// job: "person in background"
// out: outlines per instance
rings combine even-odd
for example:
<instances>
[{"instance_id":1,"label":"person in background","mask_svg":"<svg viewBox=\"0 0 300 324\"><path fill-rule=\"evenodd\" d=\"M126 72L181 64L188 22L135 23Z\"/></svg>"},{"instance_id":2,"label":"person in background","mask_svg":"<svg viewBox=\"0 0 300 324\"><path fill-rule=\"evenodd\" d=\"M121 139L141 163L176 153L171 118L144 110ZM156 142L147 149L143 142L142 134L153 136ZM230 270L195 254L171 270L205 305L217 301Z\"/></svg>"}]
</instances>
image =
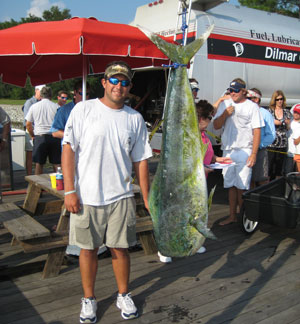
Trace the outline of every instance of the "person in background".
<instances>
[{"instance_id":1,"label":"person in background","mask_svg":"<svg viewBox=\"0 0 300 324\"><path fill-rule=\"evenodd\" d=\"M32 140L30 136L26 127L26 120L25 118L31 106L39 101L40 101L41 97L40 96L40 92L43 87L45 87L45 85L38 85L36 86L35 87L35 92L34 96L33 96L25 102L24 107L23 105L24 120L23 124L25 132L25 151L26 157L25 155L26 165L26 171L27 175L31 175L32 173L32 157L33 145Z\"/></svg>"},{"instance_id":2,"label":"person in background","mask_svg":"<svg viewBox=\"0 0 300 324\"><path fill-rule=\"evenodd\" d=\"M294 146L294 161L296 162L297 170L299 173L300 171L300 104L299 104L293 107L293 119L291 123L291 134L290 136L293 142Z\"/></svg>"},{"instance_id":3,"label":"person in background","mask_svg":"<svg viewBox=\"0 0 300 324\"><path fill-rule=\"evenodd\" d=\"M74 92L73 101L65 105L58 109L54 118L50 131L51 132L53 137L58 138L62 140L64 135L64 129L69 116L71 112L74 107L78 102L82 101L82 82L83 81L79 80L75 83L74 88ZM86 96L88 99L89 95L89 90L90 88L88 82L87 84L87 89Z\"/></svg>"},{"instance_id":4,"label":"person in background","mask_svg":"<svg viewBox=\"0 0 300 324\"><path fill-rule=\"evenodd\" d=\"M68 95L66 91L62 90L61 89L58 93L57 99L58 101L57 103L59 107L63 106L67 103L68 97Z\"/></svg>"},{"instance_id":5,"label":"person in background","mask_svg":"<svg viewBox=\"0 0 300 324\"><path fill-rule=\"evenodd\" d=\"M135 201L131 183L132 165L139 183L145 206L149 211L148 200L149 180L148 163L147 159L152 156L152 150L149 144L147 130L141 114L124 104L132 85L132 72L127 63L120 61L111 63L106 67L104 77L101 81L104 91L104 97L77 103L71 113L66 124L63 142L62 165L64 178L65 192L65 207L71 213L69 243L81 247L80 258L80 269L84 294L80 316L80 323L95 323L97 319L97 304L95 294L95 284L98 265L97 250L104 242L110 250L112 255L112 264L118 288L118 293L116 305L121 311L121 316L125 319L131 319L138 316L138 312L129 292L130 257L128 251L128 247L136 243L136 235L135 226L136 220Z\"/></svg>"},{"instance_id":6,"label":"person in background","mask_svg":"<svg viewBox=\"0 0 300 324\"><path fill-rule=\"evenodd\" d=\"M35 162L35 174L37 175L43 173L43 168L48 156L49 158L49 162L53 164L54 171L58 169L57 168L61 164L61 149L60 140L52 137L50 130L53 120L57 110L57 105L51 101L52 91L50 87L43 87L40 94L42 99L31 106L25 118L26 120L26 127L33 141L33 162ZM34 123L34 129L32 128Z\"/></svg>"},{"instance_id":7,"label":"person in background","mask_svg":"<svg viewBox=\"0 0 300 324\"><path fill-rule=\"evenodd\" d=\"M283 169L285 162L285 156L287 151L288 145L288 129L290 125L291 117L290 111L286 107L286 98L284 94L281 90L276 90L272 95L269 108L269 112L272 114L275 126L276 134L275 140L272 144L268 146L268 152L269 174L269 181L274 180L275 178L283 175Z\"/></svg>"},{"instance_id":8,"label":"person in background","mask_svg":"<svg viewBox=\"0 0 300 324\"><path fill-rule=\"evenodd\" d=\"M288 147L287 154L283 168L284 170L284 174L287 175L287 174L295 171L295 160L294 162L295 147L294 140L291 135L292 133L291 127L290 127L287 133L288 139ZM294 114L293 112L295 107L300 107L300 103L293 105L291 109L290 108L291 118L291 124L289 125L292 125L293 118Z\"/></svg>"},{"instance_id":9,"label":"person in background","mask_svg":"<svg viewBox=\"0 0 300 324\"><path fill-rule=\"evenodd\" d=\"M197 98L198 100L197 96L199 89L199 85L198 81L194 78L190 78L189 81L192 91L192 92L193 95L195 102Z\"/></svg>"},{"instance_id":10,"label":"person in background","mask_svg":"<svg viewBox=\"0 0 300 324\"><path fill-rule=\"evenodd\" d=\"M247 99L246 83L242 79L238 78L232 81L228 89L231 99L223 101L218 108L214 121L214 127L217 129L224 128L222 135L222 148L224 157L229 157L236 163L232 166L228 167L223 170L224 183L224 187L228 188L230 213L229 217L218 224L222 225L226 225L237 221L237 205L241 211L242 206L242 195L244 191L249 189L250 185L252 169L256 161L256 157L260 142L261 127L263 127L264 123L257 104Z\"/></svg>"},{"instance_id":11,"label":"person in background","mask_svg":"<svg viewBox=\"0 0 300 324\"><path fill-rule=\"evenodd\" d=\"M9 116L6 112L1 106L0 108L0 128L2 129L0 133L0 152L3 151L8 144L9 137L10 135L11 125L11 121Z\"/></svg>"},{"instance_id":12,"label":"person in background","mask_svg":"<svg viewBox=\"0 0 300 324\"><path fill-rule=\"evenodd\" d=\"M256 88L253 88L248 91L247 97L254 102L260 107L260 112L263 118L265 126L261 128L261 139L259 149L257 155L256 162L252 169L251 188L253 188L258 185L261 185L268 182L268 156L267 147L274 142L276 135L274 122L272 116L268 110L260 106L262 94L260 90Z\"/></svg>"}]
</instances>

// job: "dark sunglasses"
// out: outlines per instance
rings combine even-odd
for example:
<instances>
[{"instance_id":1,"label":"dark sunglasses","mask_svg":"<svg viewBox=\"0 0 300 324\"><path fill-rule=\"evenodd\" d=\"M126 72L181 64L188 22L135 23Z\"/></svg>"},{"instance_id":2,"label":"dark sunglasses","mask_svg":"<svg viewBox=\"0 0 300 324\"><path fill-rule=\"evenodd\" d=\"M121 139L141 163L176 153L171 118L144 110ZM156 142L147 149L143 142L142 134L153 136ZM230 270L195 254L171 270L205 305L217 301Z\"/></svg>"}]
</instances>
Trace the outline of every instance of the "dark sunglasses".
<instances>
[{"instance_id":1,"label":"dark sunglasses","mask_svg":"<svg viewBox=\"0 0 300 324\"><path fill-rule=\"evenodd\" d=\"M122 87L128 87L130 85L130 81L128 80L120 80L116 78L112 77L108 78L108 80L111 84L116 85L120 84L118 83L120 82Z\"/></svg>"},{"instance_id":2,"label":"dark sunglasses","mask_svg":"<svg viewBox=\"0 0 300 324\"><path fill-rule=\"evenodd\" d=\"M205 118L208 119L211 121L213 117L212 116L208 116L208 117Z\"/></svg>"},{"instance_id":3,"label":"dark sunglasses","mask_svg":"<svg viewBox=\"0 0 300 324\"><path fill-rule=\"evenodd\" d=\"M64 100L67 100L69 98L67 97L61 96L60 98Z\"/></svg>"},{"instance_id":4,"label":"dark sunglasses","mask_svg":"<svg viewBox=\"0 0 300 324\"><path fill-rule=\"evenodd\" d=\"M240 88L239 90L233 89L229 89L229 90L230 93L235 92L233 93L238 93L242 90Z\"/></svg>"},{"instance_id":5,"label":"dark sunglasses","mask_svg":"<svg viewBox=\"0 0 300 324\"><path fill-rule=\"evenodd\" d=\"M83 92L78 92L81 97L83 94ZM87 97L89 94L89 92L87 92L86 95Z\"/></svg>"},{"instance_id":6,"label":"dark sunglasses","mask_svg":"<svg viewBox=\"0 0 300 324\"><path fill-rule=\"evenodd\" d=\"M279 98L275 99L275 101L283 101L285 99L283 98Z\"/></svg>"}]
</instances>

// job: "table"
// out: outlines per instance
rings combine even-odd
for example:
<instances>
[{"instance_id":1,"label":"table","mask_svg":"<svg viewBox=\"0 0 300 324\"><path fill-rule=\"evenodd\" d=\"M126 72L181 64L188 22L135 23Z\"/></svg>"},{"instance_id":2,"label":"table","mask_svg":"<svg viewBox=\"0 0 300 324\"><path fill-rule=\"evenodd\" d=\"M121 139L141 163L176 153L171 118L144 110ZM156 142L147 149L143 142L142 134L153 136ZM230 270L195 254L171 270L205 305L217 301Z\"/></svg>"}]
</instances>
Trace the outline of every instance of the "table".
<instances>
[{"instance_id":1,"label":"table","mask_svg":"<svg viewBox=\"0 0 300 324\"><path fill-rule=\"evenodd\" d=\"M23 208L32 215L43 214L49 214L60 213L56 229L56 231L51 233L50 237L41 237L21 242L23 248L26 252L42 250L49 250L49 252L43 272L42 277L45 278L53 277L58 275L64 258L66 247L68 244L69 220L70 213L64 208L64 190L59 191L51 187L51 183L49 174L26 176L25 179L29 184L28 185L27 194L24 201ZM145 254L151 254L157 252L152 230L153 230L152 221L149 215L146 215L143 209L143 203L140 194L140 187L134 184L133 187L133 191L135 194L137 205L137 215L136 230L139 236ZM39 202L42 191L44 191L58 198L58 200L43 202Z\"/></svg>"},{"instance_id":2,"label":"table","mask_svg":"<svg viewBox=\"0 0 300 324\"><path fill-rule=\"evenodd\" d=\"M29 184L28 185L27 194L24 201L23 208L24 209L33 215L40 214L60 213L55 233L53 232L50 238L44 238L34 239L30 242L22 243L24 250L33 251L50 249L48 255L44 268L42 276L44 278L54 277L58 275L64 258L66 247L68 244L69 218L69 212L65 209L63 201L64 201L64 190L59 191L53 188L52 188L49 174L26 176L25 179ZM42 191L44 191L58 198L57 200L41 203L39 201Z\"/></svg>"}]
</instances>

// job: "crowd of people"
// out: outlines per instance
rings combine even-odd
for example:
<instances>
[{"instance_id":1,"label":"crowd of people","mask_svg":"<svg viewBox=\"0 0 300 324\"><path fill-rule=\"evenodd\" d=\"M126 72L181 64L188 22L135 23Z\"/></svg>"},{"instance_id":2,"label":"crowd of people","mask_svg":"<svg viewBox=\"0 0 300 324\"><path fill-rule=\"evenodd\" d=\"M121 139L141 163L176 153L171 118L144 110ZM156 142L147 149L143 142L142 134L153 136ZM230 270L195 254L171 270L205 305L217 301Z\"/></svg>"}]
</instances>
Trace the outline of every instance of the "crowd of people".
<instances>
[{"instance_id":1,"label":"crowd of people","mask_svg":"<svg viewBox=\"0 0 300 324\"><path fill-rule=\"evenodd\" d=\"M95 283L98 263L97 258L98 248L104 244L111 250L113 268L118 288L117 305L124 320L138 317L138 312L129 292L130 259L127 247L136 243L135 224L135 202L130 183L133 167L140 186L145 206L148 210L149 171L147 159L152 156L145 123L140 113L124 104L132 85L132 70L124 61L109 63L100 84L104 87L104 97L82 102L82 81L75 83L72 101L67 103L69 94L62 89L57 95L58 104L52 103L52 89L45 85L36 86L34 96L26 101L24 108L24 126L26 130L26 174L32 174L32 163L35 163L35 174L42 173L47 157L55 170L62 164L65 190L65 206L70 213L70 244L78 246L81 250L79 258L82 283L84 295L81 302L80 323L95 323L97 307L95 292ZM246 83L238 77L232 81L224 94L213 104L197 98L199 83L194 79L190 80L191 89L195 100L200 134L199 139L208 145L204 160L206 176L212 171L209 165L215 162L226 163L230 166L223 169L224 187L228 188L230 216L219 224L223 226L237 222L237 214L242 205L242 193L252 187L265 183L295 170L295 163L300 172L300 104L295 105L290 111L286 106L285 94L280 90L275 91L272 96L269 108L260 107L262 94L258 88L247 89ZM0 146L0 152L7 142L9 118L0 107L0 123L3 128ZM214 130L221 138L221 146L222 156L215 150L207 134L207 129ZM170 262L172 259L159 254L161 262ZM203 246L198 252L206 252ZM89 95L89 85L87 85L87 98Z\"/></svg>"}]
</instances>

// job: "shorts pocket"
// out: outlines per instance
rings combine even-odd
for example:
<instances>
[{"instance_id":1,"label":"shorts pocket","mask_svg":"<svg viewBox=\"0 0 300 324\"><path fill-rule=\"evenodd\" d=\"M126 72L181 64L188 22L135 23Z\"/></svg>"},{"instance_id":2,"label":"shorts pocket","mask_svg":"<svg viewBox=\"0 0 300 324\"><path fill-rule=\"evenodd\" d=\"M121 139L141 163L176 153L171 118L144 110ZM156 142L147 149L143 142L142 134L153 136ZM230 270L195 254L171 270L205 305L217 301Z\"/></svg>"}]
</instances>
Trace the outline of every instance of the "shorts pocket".
<instances>
[{"instance_id":1,"label":"shorts pocket","mask_svg":"<svg viewBox=\"0 0 300 324\"><path fill-rule=\"evenodd\" d=\"M127 198L127 204L128 202L127 209L127 226L130 227L135 227L136 223L136 203L134 197L130 197L132 198Z\"/></svg>"},{"instance_id":2,"label":"shorts pocket","mask_svg":"<svg viewBox=\"0 0 300 324\"><path fill-rule=\"evenodd\" d=\"M90 221L90 217L89 213L84 212L83 208L79 213L73 216L74 218L74 223L75 227L80 228L81 228L85 229L89 227Z\"/></svg>"}]
</instances>

